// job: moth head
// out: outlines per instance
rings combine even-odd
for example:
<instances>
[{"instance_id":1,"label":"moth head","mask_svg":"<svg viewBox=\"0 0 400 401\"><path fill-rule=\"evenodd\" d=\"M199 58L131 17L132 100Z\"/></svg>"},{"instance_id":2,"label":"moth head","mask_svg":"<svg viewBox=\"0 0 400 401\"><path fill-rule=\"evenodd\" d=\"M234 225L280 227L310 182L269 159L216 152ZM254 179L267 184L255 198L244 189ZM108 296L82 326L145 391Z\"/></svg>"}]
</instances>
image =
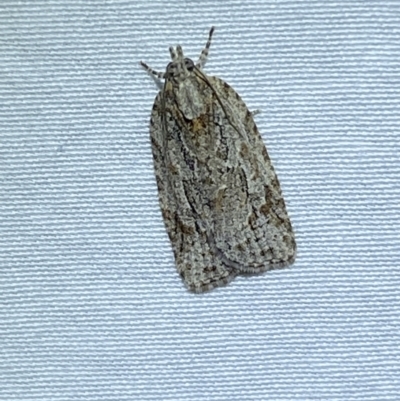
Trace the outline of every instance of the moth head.
<instances>
[{"instance_id":1,"label":"moth head","mask_svg":"<svg viewBox=\"0 0 400 401\"><path fill-rule=\"evenodd\" d=\"M168 79L173 80L178 83L186 79L195 68L194 62L190 58L185 58L183 52L182 48L179 44L175 50L172 46L169 49L171 56L172 61L167 65L166 69L165 78Z\"/></svg>"}]
</instances>

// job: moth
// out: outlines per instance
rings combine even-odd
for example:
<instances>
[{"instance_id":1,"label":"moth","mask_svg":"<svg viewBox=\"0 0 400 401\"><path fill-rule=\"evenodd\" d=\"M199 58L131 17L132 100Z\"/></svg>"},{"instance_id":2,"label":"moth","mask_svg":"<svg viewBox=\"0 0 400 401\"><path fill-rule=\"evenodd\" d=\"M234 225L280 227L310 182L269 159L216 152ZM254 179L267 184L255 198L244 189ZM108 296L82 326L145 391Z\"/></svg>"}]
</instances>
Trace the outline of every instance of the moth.
<instances>
[{"instance_id":1,"label":"moth","mask_svg":"<svg viewBox=\"0 0 400 401\"><path fill-rule=\"evenodd\" d=\"M157 72L141 61L144 69L153 76L160 89L155 99L151 114L150 129L151 143L161 211L174 253L177 269L189 290L199 293L227 284L239 274L259 273L275 268L284 267L294 262L296 253L295 237L282 194L279 182L252 114L236 91L220 78L206 75L203 68L207 60L214 28L212 27L205 47L196 63L185 57L181 46L170 47L171 62L167 66L165 72Z\"/></svg>"}]
</instances>

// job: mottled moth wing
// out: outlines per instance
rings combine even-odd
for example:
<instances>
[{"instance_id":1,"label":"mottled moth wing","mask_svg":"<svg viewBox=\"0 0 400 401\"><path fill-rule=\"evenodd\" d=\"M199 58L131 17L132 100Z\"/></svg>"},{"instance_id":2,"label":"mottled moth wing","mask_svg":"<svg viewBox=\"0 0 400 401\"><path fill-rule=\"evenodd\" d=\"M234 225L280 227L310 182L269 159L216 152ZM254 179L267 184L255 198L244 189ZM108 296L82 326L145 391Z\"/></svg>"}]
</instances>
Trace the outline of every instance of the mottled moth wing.
<instances>
[{"instance_id":1,"label":"mottled moth wing","mask_svg":"<svg viewBox=\"0 0 400 401\"><path fill-rule=\"evenodd\" d=\"M237 261L241 266L237 268L242 272L249 272L256 273L279 267L284 267L294 262L296 254L296 245L295 238L278 179L261 136L254 121L253 115L249 110L237 92L226 82L216 77L206 77L218 95L225 109L232 111L227 118L233 123L224 135L235 138L235 131L240 131L240 134L234 145L237 152L236 158L238 170L244 175L243 186L246 190L246 207L242 207L243 212L241 221L236 223L236 230L240 227L241 234L235 237L236 241L224 249L231 261ZM224 240L218 242L221 248L224 244Z\"/></svg>"},{"instance_id":2,"label":"mottled moth wing","mask_svg":"<svg viewBox=\"0 0 400 401\"><path fill-rule=\"evenodd\" d=\"M172 119L171 112L167 107L161 114L160 106L164 103L161 99L164 93L160 92L156 98L151 115L150 133L157 185L159 192L159 198L162 214L174 253L177 269L189 290L196 292L203 292L228 283L237 275L236 270L224 265L218 256L218 252L210 246L205 232L199 229L199 223L191 208L184 189L185 180L181 172L179 160L181 156L179 147L170 144L176 140L173 135L167 134L158 128L164 125L163 118ZM178 131L174 132L178 137Z\"/></svg>"}]
</instances>

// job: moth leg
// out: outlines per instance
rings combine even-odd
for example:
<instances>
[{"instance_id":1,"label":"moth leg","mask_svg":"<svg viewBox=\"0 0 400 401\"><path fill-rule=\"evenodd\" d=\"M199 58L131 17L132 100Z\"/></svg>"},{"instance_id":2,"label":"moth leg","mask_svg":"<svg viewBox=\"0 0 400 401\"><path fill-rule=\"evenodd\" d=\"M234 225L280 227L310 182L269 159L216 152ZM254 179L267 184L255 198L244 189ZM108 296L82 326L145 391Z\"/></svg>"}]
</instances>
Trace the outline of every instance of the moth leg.
<instances>
[{"instance_id":1,"label":"moth leg","mask_svg":"<svg viewBox=\"0 0 400 401\"><path fill-rule=\"evenodd\" d=\"M263 112L259 109L255 109L257 110L253 110L251 113L253 117L262 113Z\"/></svg>"},{"instance_id":2,"label":"moth leg","mask_svg":"<svg viewBox=\"0 0 400 401\"><path fill-rule=\"evenodd\" d=\"M165 79L165 73L156 71L150 67L145 63L142 61L140 61L140 64L149 75L151 76L155 83L158 89L162 89L164 85L161 79Z\"/></svg>"},{"instance_id":3,"label":"moth leg","mask_svg":"<svg viewBox=\"0 0 400 401\"><path fill-rule=\"evenodd\" d=\"M197 68L202 69L205 65L207 61L209 50L211 43L212 36L215 28L213 25L210 30L208 40L204 49L203 49L197 62L196 65Z\"/></svg>"}]
</instances>

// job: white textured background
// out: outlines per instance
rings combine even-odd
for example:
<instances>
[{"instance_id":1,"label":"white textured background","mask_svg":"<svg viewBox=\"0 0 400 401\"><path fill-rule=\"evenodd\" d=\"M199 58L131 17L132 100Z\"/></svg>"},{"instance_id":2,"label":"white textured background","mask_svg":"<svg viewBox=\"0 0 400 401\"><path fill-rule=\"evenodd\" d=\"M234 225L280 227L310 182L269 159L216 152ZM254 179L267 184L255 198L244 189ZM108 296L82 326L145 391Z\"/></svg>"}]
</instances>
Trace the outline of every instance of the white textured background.
<instances>
[{"instance_id":1,"label":"white textured background","mask_svg":"<svg viewBox=\"0 0 400 401\"><path fill-rule=\"evenodd\" d=\"M213 1L7 1L0 4L0 400L25 400L117 400L281 400L400 400L400 1L297 1L293 0ZM181 43L188 56L196 58L204 45L211 25L217 26L206 71L224 78L240 93L250 108L263 110L256 120L278 173L298 240L298 260L292 267L256 277L236 279L230 286L199 296L187 292L175 270L173 257L159 210L147 124L157 88L137 64L142 59L161 71L169 61L168 46Z\"/></svg>"}]
</instances>

